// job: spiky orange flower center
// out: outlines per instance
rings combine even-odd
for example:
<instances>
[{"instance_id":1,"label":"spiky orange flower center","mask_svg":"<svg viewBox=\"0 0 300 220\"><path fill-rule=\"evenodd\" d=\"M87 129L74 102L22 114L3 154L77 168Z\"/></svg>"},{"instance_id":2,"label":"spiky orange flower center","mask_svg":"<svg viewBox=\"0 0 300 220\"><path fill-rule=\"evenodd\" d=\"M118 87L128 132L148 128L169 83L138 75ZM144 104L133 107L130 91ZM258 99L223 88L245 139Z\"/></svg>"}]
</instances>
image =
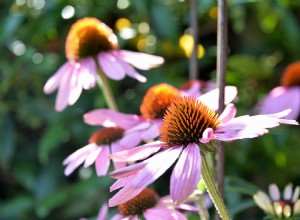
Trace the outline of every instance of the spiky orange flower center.
<instances>
[{"instance_id":1,"label":"spiky orange flower center","mask_svg":"<svg viewBox=\"0 0 300 220\"><path fill-rule=\"evenodd\" d=\"M288 87L300 85L300 62L296 62L289 65L288 65L283 73L281 80L281 84L286 87Z\"/></svg>"},{"instance_id":2,"label":"spiky orange flower center","mask_svg":"<svg viewBox=\"0 0 300 220\"><path fill-rule=\"evenodd\" d=\"M89 17L80 19L73 24L68 34L66 41L66 55L69 60L78 60L78 59L90 56L95 56L100 52L118 48L118 44L117 37L109 27L102 22L95 18Z\"/></svg>"},{"instance_id":3,"label":"spiky orange flower center","mask_svg":"<svg viewBox=\"0 0 300 220\"><path fill-rule=\"evenodd\" d=\"M108 127L106 128L101 128L92 134L92 135L89 140L89 143L95 143L98 145L107 145L112 143L113 142L122 138L124 133L124 129L117 127Z\"/></svg>"},{"instance_id":4,"label":"spiky orange flower center","mask_svg":"<svg viewBox=\"0 0 300 220\"><path fill-rule=\"evenodd\" d=\"M123 215L125 216L132 215L140 215L146 210L153 207L157 204L158 200L158 197L155 191L151 189L144 189L142 192L132 199L118 206L118 212Z\"/></svg>"},{"instance_id":5,"label":"spiky orange flower center","mask_svg":"<svg viewBox=\"0 0 300 220\"><path fill-rule=\"evenodd\" d=\"M165 115L163 121L161 128L161 135L160 140L166 143L170 147L180 145L186 146L190 143L199 143L199 140L202 136L202 134L206 128L216 129L220 124L217 113L206 106L206 105L192 97L183 97L173 102L167 110Z\"/></svg>"},{"instance_id":6,"label":"spiky orange flower center","mask_svg":"<svg viewBox=\"0 0 300 220\"><path fill-rule=\"evenodd\" d=\"M140 111L142 115L146 118L154 119L158 118L162 118L167 108L171 103L174 100L180 97L180 93L179 90L172 86L165 83L164 83L153 86L149 89L144 97L144 98L140 107Z\"/></svg>"}]
</instances>

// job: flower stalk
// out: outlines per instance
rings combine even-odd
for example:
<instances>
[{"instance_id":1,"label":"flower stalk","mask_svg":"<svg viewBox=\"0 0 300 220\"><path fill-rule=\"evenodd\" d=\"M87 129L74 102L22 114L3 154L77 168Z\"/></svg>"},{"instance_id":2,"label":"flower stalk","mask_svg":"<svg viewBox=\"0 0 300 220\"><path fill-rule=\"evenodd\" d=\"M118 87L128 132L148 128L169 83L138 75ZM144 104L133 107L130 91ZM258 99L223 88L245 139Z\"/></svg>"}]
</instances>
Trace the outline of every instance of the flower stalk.
<instances>
[{"instance_id":1,"label":"flower stalk","mask_svg":"<svg viewBox=\"0 0 300 220\"><path fill-rule=\"evenodd\" d=\"M222 198L219 192L218 191L208 165L205 154L202 157L202 176L208 192L221 218L221 219L226 220L230 220L230 219L229 215Z\"/></svg>"},{"instance_id":2,"label":"flower stalk","mask_svg":"<svg viewBox=\"0 0 300 220\"><path fill-rule=\"evenodd\" d=\"M98 72L97 82L104 95L105 100L109 108L112 110L118 111L118 108L114 97L110 86L107 78L100 67L97 59L95 57L94 59L96 64L97 74Z\"/></svg>"}]
</instances>

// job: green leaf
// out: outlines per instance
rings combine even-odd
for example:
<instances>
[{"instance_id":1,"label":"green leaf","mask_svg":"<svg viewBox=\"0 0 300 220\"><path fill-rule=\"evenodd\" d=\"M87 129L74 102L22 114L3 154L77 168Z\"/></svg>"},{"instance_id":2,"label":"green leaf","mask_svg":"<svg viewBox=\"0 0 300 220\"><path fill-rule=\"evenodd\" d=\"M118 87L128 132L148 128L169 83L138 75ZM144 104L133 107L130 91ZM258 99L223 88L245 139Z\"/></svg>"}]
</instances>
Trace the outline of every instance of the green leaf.
<instances>
[{"instance_id":1,"label":"green leaf","mask_svg":"<svg viewBox=\"0 0 300 220\"><path fill-rule=\"evenodd\" d=\"M236 177L226 177L225 182L225 189L229 191L233 191L237 192L251 196L256 193L259 189L257 186L251 183L246 181L246 180Z\"/></svg>"},{"instance_id":2,"label":"green leaf","mask_svg":"<svg viewBox=\"0 0 300 220\"><path fill-rule=\"evenodd\" d=\"M33 208L33 199L28 195L19 195L15 197L10 199L4 203L1 203L0 208L0 219L19 219L21 215L24 215L24 213Z\"/></svg>"}]
</instances>

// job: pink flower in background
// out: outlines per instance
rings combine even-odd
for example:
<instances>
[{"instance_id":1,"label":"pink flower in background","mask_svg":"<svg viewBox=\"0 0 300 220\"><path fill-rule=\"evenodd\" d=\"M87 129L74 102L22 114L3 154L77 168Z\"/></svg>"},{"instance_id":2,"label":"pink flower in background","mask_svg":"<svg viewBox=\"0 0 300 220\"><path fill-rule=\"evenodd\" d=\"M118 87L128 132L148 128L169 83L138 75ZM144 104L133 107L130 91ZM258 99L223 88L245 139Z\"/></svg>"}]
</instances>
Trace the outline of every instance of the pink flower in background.
<instances>
[{"instance_id":1,"label":"pink flower in background","mask_svg":"<svg viewBox=\"0 0 300 220\"><path fill-rule=\"evenodd\" d=\"M197 98L203 94L208 92L214 89L216 89L216 83L212 81L196 80L192 80L188 82L183 84L179 87L179 89L183 95L190 96Z\"/></svg>"},{"instance_id":2,"label":"pink flower in background","mask_svg":"<svg viewBox=\"0 0 300 220\"><path fill-rule=\"evenodd\" d=\"M109 115L115 118L118 118L119 122L118 127L108 121L98 124L104 126L105 126L93 133L89 140L89 144L79 149L67 157L63 162L66 167L64 172L67 176L71 174L75 169L83 163L85 168L91 166L89 165L95 164L96 172L98 176L103 176L107 174L108 169L110 165L110 161L109 154L124 150L137 145L139 143L130 143L126 145L127 146L122 145L122 140L126 138L125 130L137 125L141 121L133 115L128 115L127 114L125 118L123 113L116 113ZM114 162L114 167L117 168L123 167L125 163ZM105 115L106 111L102 110L102 115ZM94 118L90 116L89 120L94 120Z\"/></svg>"},{"instance_id":3,"label":"pink flower in background","mask_svg":"<svg viewBox=\"0 0 300 220\"><path fill-rule=\"evenodd\" d=\"M118 49L118 43L117 38L111 29L102 22L95 18L88 17L79 20L73 24L68 34L66 42L66 56L68 60L64 65L57 70L53 76L49 78L44 87L44 91L47 95L58 89L55 107L56 111L62 111L69 105L73 105L78 99L83 89L87 90L92 88L96 85L97 77L97 65L99 65L108 78L115 80L121 80L127 75L141 82L145 82L146 78L138 73L132 66L142 70L147 70L162 64L164 60L162 57ZM97 60L98 64L95 62Z\"/></svg>"},{"instance_id":4,"label":"pink flower in background","mask_svg":"<svg viewBox=\"0 0 300 220\"><path fill-rule=\"evenodd\" d=\"M191 97L183 97L174 101L168 108L164 117L160 132L161 133L160 140L142 146L112 154L111 157L115 162L131 162L139 160L144 160L142 162L118 169L108 174L112 177L118 179L112 186L111 190L123 188L109 200L109 205L114 206L127 201L139 193L147 186L152 183L170 168L174 163L175 165L171 175L170 188L170 194L174 202L178 204L184 202L194 191L199 181L201 173L201 154L215 149L215 145L207 143L213 140L230 141L240 139L258 137L268 132L267 128L272 128L284 124L299 125L295 120L280 119L290 113L290 109L285 111L270 115L242 116L235 118L236 110L233 104L229 104L219 117L214 111L198 100Z\"/></svg>"},{"instance_id":5,"label":"pink flower in background","mask_svg":"<svg viewBox=\"0 0 300 220\"><path fill-rule=\"evenodd\" d=\"M119 205L117 214L115 214L110 220L122 220L126 219L131 220L138 220L141 215L147 220L187 220L187 218L180 212L175 209L178 209L188 211L192 211L196 212L200 211L198 209L192 206L187 204L175 205L172 201L172 199L168 196L163 197L159 198L155 191L151 189L145 189L136 196L130 200L125 203ZM97 220L107 220L107 210L108 208L106 204L104 204L101 209L98 215Z\"/></svg>"},{"instance_id":6,"label":"pink flower in background","mask_svg":"<svg viewBox=\"0 0 300 220\"><path fill-rule=\"evenodd\" d=\"M144 98L140 107L141 116L133 115L128 114L128 117L138 117L140 121L139 124L125 131L126 136L121 142L124 146L133 144L136 145L144 141L148 141L159 137L159 129L162 123L163 117L168 107L174 100L186 95L188 93L182 93L174 87L165 83L164 83L153 86L149 89L144 97ZM93 125L98 125L109 122L117 126L120 122L120 118L113 116L116 114L114 111L106 109L99 109L88 112L84 115L84 119L86 124ZM218 109L218 90L214 89L209 92L202 95L197 99L205 103L213 109L216 110ZM226 86L225 95L226 93L225 102L227 103L231 102L237 95L237 91L236 87L232 86ZM121 118L126 117L125 113Z\"/></svg>"},{"instance_id":7,"label":"pink flower in background","mask_svg":"<svg viewBox=\"0 0 300 220\"><path fill-rule=\"evenodd\" d=\"M300 114L300 60L287 66L283 73L281 80L281 85L271 90L269 94L265 97L262 100L259 104L260 114L271 114L279 111L283 111L285 109L292 109L292 113L284 117L287 119L297 119Z\"/></svg>"}]
</instances>

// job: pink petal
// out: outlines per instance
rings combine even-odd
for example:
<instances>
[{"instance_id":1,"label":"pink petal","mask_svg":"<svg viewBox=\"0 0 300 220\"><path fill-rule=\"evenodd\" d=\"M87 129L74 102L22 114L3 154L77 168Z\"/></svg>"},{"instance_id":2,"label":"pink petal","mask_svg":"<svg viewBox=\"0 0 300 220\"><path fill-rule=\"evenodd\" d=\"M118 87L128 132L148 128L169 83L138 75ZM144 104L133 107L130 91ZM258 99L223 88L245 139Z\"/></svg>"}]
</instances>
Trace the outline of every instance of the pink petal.
<instances>
[{"instance_id":1,"label":"pink petal","mask_svg":"<svg viewBox=\"0 0 300 220\"><path fill-rule=\"evenodd\" d=\"M102 146L101 149L100 153L99 153L97 158L95 162L96 172L98 176L104 176L106 175L109 168L110 162L109 154L110 154L108 146Z\"/></svg>"},{"instance_id":2,"label":"pink petal","mask_svg":"<svg viewBox=\"0 0 300 220\"><path fill-rule=\"evenodd\" d=\"M199 208L193 206L185 203L179 204L180 205L175 204L170 195L165 196L161 197L158 204L156 205L159 207L166 207L185 210L188 211L190 211L199 212Z\"/></svg>"},{"instance_id":3,"label":"pink petal","mask_svg":"<svg viewBox=\"0 0 300 220\"><path fill-rule=\"evenodd\" d=\"M272 199L272 200L276 201L280 199L280 192L278 186L275 184L271 184L269 187L269 192L270 196Z\"/></svg>"},{"instance_id":4,"label":"pink petal","mask_svg":"<svg viewBox=\"0 0 300 220\"><path fill-rule=\"evenodd\" d=\"M157 142L152 142L148 144L147 144L137 147L122 151L112 154L110 156L114 161L121 162L132 162L145 159L146 158L160 150L164 143L159 141L155 141Z\"/></svg>"},{"instance_id":5,"label":"pink petal","mask_svg":"<svg viewBox=\"0 0 300 220\"><path fill-rule=\"evenodd\" d=\"M284 189L283 196L284 200L291 200L292 198L293 190L293 186L290 182Z\"/></svg>"},{"instance_id":6,"label":"pink petal","mask_svg":"<svg viewBox=\"0 0 300 220\"><path fill-rule=\"evenodd\" d=\"M115 183L111 185L110 189L110 193L111 192L115 190L123 187L133 180L136 175L137 174L133 174L121 179L119 179L116 181L115 182Z\"/></svg>"},{"instance_id":7,"label":"pink petal","mask_svg":"<svg viewBox=\"0 0 300 220\"><path fill-rule=\"evenodd\" d=\"M190 144L185 147L176 164L171 175L170 192L172 198L176 204L184 202L194 191L199 181L201 172L201 158L198 144Z\"/></svg>"},{"instance_id":8,"label":"pink petal","mask_svg":"<svg viewBox=\"0 0 300 220\"><path fill-rule=\"evenodd\" d=\"M80 65L81 63L80 72L80 79L79 79L82 83L83 88L87 90L92 88L95 87L95 86L97 82L97 75L95 61L90 57L81 60Z\"/></svg>"},{"instance_id":9,"label":"pink petal","mask_svg":"<svg viewBox=\"0 0 300 220\"><path fill-rule=\"evenodd\" d=\"M161 57L147 54L143 53L135 52L124 50L119 50L117 51L116 51L123 60L128 63L139 69L144 70L148 70L151 68L157 67L163 63L164 63L164 59Z\"/></svg>"},{"instance_id":10,"label":"pink petal","mask_svg":"<svg viewBox=\"0 0 300 220\"><path fill-rule=\"evenodd\" d=\"M56 99L55 107L56 111L60 111L64 110L67 106L70 92L70 81L74 70L72 65L68 65L68 67L65 72L61 79Z\"/></svg>"},{"instance_id":11,"label":"pink petal","mask_svg":"<svg viewBox=\"0 0 300 220\"><path fill-rule=\"evenodd\" d=\"M105 205L104 203L99 211L97 218L97 220L107 220L108 214L108 206L105 202Z\"/></svg>"},{"instance_id":12,"label":"pink petal","mask_svg":"<svg viewBox=\"0 0 300 220\"><path fill-rule=\"evenodd\" d=\"M159 134L161 123L162 125L162 119L155 119L157 120L152 120L152 124L150 128L144 132L143 132L142 136L141 136L144 141L148 141L156 138L159 137L160 133Z\"/></svg>"},{"instance_id":13,"label":"pink petal","mask_svg":"<svg viewBox=\"0 0 300 220\"><path fill-rule=\"evenodd\" d=\"M79 77L81 73L80 65L81 64L78 64L78 68L76 64L73 70L73 72L70 79L70 90L68 99L68 103L69 105L73 105L78 99L80 96L82 92L82 82L80 81L80 77Z\"/></svg>"},{"instance_id":14,"label":"pink petal","mask_svg":"<svg viewBox=\"0 0 300 220\"><path fill-rule=\"evenodd\" d=\"M124 178L131 175L136 174L145 167L149 160L145 160L145 161L131 165L121 168L118 169L108 174L113 178L118 179Z\"/></svg>"},{"instance_id":15,"label":"pink petal","mask_svg":"<svg viewBox=\"0 0 300 220\"><path fill-rule=\"evenodd\" d=\"M138 132L125 132L124 136L123 137L120 141L120 144L126 148L127 149L135 147L140 144L142 140L141 135L142 132L140 131L136 131Z\"/></svg>"},{"instance_id":16,"label":"pink petal","mask_svg":"<svg viewBox=\"0 0 300 220\"><path fill-rule=\"evenodd\" d=\"M124 216L120 214L118 214L118 213L114 215L111 220L124 220ZM129 218L129 220L130 220L130 219Z\"/></svg>"},{"instance_id":17,"label":"pink petal","mask_svg":"<svg viewBox=\"0 0 300 220\"><path fill-rule=\"evenodd\" d=\"M122 57L120 57L118 53L113 54L117 57L117 58L119 62L123 67L123 68L127 74L129 76L139 81L140 82L146 82L147 80L144 76L138 73L132 66L127 63L123 61Z\"/></svg>"},{"instance_id":18,"label":"pink petal","mask_svg":"<svg viewBox=\"0 0 300 220\"><path fill-rule=\"evenodd\" d=\"M159 208L155 207L153 208L147 209L143 214L146 219L147 220L183 220L187 220L187 219L184 215L179 212L175 210L164 208Z\"/></svg>"},{"instance_id":19,"label":"pink petal","mask_svg":"<svg viewBox=\"0 0 300 220\"><path fill-rule=\"evenodd\" d=\"M117 59L112 53L108 52L101 52L98 56L98 60L101 67L104 73L111 79L116 80L120 80L124 78L125 76L125 71L123 67L118 61Z\"/></svg>"},{"instance_id":20,"label":"pink petal","mask_svg":"<svg viewBox=\"0 0 300 220\"><path fill-rule=\"evenodd\" d=\"M70 63L68 62L67 62L57 70L54 74L54 75L49 78L46 83L43 89L44 93L49 94L53 92L57 89L61 81L61 80L65 73L69 68Z\"/></svg>"},{"instance_id":21,"label":"pink petal","mask_svg":"<svg viewBox=\"0 0 300 220\"><path fill-rule=\"evenodd\" d=\"M217 110L218 108L219 89L214 89L200 96L197 100L201 101L202 102L209 107L214 110ZM224 103L227 104L228 104L233 101L237 94L237 88L234 86L226 86L225 89L225 95L224 99L225 99Z\"/></svg>"},{"instance_id":22,"label":"pink petal","mask_svg":"<svg viewBox=\"0 0 300 220\"><path fill-rule=\"evenodd\" d=\"M271 114L277 112L283 111L285 109L293 109L292 113L284 117L287 119L295 119L299 116L300 110L300 87L296 86L294 87L286 88L281 86L275 88L260 102L259 106L260 110L260 114Z\"/></svg>"},{"instance_id":23,"label":"pink petal","mask_svg":"<svg viewBox=\"0 0 300 220\"><path fill-rule=\"evenodd\" d=\"M237 111L235 107L232 103L231 103L227 105L222 113L219 117L218 119L223 123L227 123L228 122L235 117Z\"/></svg>"},{"instance_id":24,"label":"pink petal","mask_svg":"<svg viewBox=\"0 0 300 220\"><path fill-rule=\"evenodd\" d=\"M133 198L137 195L147 186L152 183L164 173L175 161L178 157L182 150L182 146L178 147L173 147L166 150L151 157L145 167L136 175L134 179L123 188L113 197L109 201L109 206L115 206L119 204L123 203ZM142 163L145 161L141 162Z\"/></svg>"},{"instance_id":25,"label":"pink petal","mask_svg":"<svg viewBox=\"0 0 300 220\"><path fill-rule=\"evenodd\" d=\"M120 145L118 141L111 143L111 153L113 154L121 151L125 149L122 145ZM126 163L124 162L119 162L113 161L114 167L116 169L118 169L126 166Z\"/></svg>"},{"instance_id":26,"label":"pink petal","mask_svg":"<svg viewBox=\"0 0 300 220\"><path fill-rule=\"evenodd\" d=\"M126 129L128 129L139 124L140 123L144 120L140 116L132 114L126 114L107 109L96 109L98 110L93 110L87 113L83 116L84 120L85 123L91 125L101 125L106 127L117 126Z\"/></svg>"},{"instance_id":27,"label":"pink petal","mask_svg":"<svg viewBox=\"0 0 300 220\"><path fill-rule=\"evenodd\" d=\"M214 132L212 128L209 128L205 129L202 135L202 136L203 137L198 140L202 143L207 143L214 139L216 139L215 134L214 136Z\"/></svg>"},{"instance_id":28,"label":"pink petal","mask_svg":"<svg viewBox=\"0 0 300 220\"><path fill-rule=\"evenodd\" d=\"M75 160L82 155L88 155L89 153L89 152L93 151L93 150L98 148L97 145L93 144L89 144L77 150L70 155L63 161L63 165L65 165Z\"/></svg>"},{"instance_id":29,"label":"pink petal","mask_svg":"<svg viewBox=\"0 0 300 220\"><path fill-rule=\"evenodd\" d=\"M85 168L86 168L93 164L97 158L99 154L100 150L101 152L101 147L97 147L99 148L95 149L89 153L86 157L85 162L83 166Z\"/></svg>"}]
</instances>

